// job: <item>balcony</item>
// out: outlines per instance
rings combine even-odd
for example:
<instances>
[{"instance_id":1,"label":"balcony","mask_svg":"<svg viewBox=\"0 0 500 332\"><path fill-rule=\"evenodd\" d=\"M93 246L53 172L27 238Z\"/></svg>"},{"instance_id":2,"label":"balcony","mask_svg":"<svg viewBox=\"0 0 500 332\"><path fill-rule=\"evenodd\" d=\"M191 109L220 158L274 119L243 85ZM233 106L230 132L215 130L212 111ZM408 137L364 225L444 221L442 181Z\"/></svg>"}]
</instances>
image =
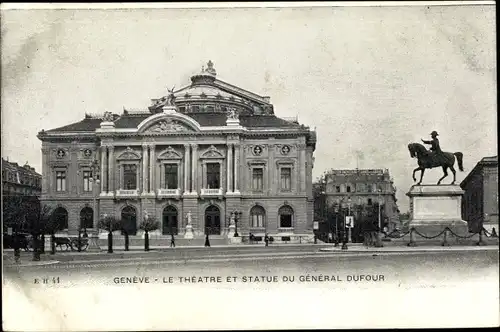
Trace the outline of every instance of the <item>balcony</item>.
<instances>
[{"instance_id":1,"label":"balcony","mask_svg":"<svg viewBox=\"0 0 500 332\"><path fill-rule=\"evenodd\" d=\"M136 198L140 195L139 194L137 189L120 189L116 191L116 197L119 198Z\"/></svg>"},{"instance_id":2,"label":"balcony","mask_svg":"<svg viewBox=\"0 0 500 332\"><path fill-rule=\"evenodd\" d=\"M203 188L202 187L200 196L203 198L217 198L222 199L223 195L223 191L222 188L212 189Z\"/></svg>"},{"instance_id":3,"label":"balcony","mask_svg":"<svg viewBox=\"0 0 500 332\"><path fill-rule=\"evenodd\" d=\"M181 192L179 188L175 189L158 189L157 193L157 197L160 199L165 198L170 198L179 199L181 195Z\"/></svg>"}]
</instances>

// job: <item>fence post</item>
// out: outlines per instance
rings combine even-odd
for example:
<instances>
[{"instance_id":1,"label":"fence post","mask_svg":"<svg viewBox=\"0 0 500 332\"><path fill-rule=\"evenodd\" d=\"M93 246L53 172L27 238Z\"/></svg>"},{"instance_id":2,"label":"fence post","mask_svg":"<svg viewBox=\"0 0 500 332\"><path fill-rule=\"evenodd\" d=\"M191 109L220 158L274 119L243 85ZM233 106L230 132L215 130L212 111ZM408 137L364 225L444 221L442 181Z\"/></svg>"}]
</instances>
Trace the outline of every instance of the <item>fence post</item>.
<instances>
[{"instance_id":1,"label":"fence post","mask_svg":"<svg viewBox=\"0 0 500 332\"><path fill-rule=\"evenodd\" d=\"M442 246L450 246L450 243L448 241L449 229L447 226L444 231L443 238Z\"/></svg>"},{"instance_id":2,"label":"fence post","mask_svg":"<svg viewBox=\"0 0 500 332\"><path fill-rule=\"evenodd\" d=\"M409 241L408 246L413 247L417 246L416 245L415 237L414 233L414 229L413 226L410 230L410 243Z\"/></svg>"},{"instance_id":3,"label":"fence post","mask_svg":"<svg viewBox=\"0 0 500 332\"><path fill-rule=\"evenodd\" d=\"M483 227L481 227L481 229L479 231L479 240L477 244L479 246L485 245L486 244L483 240Z\"/></svg>"}]
</instances>

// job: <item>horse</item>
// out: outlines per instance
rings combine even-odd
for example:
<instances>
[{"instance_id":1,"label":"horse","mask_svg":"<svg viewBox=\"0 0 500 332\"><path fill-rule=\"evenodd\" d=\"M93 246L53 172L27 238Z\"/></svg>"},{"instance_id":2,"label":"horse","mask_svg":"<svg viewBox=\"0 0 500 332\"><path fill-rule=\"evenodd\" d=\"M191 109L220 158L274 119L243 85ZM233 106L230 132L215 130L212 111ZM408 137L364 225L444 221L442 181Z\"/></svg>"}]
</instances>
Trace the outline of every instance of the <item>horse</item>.
<instances>
[{"instance_id":1,"label":"horse","mask_svg":"<svg viewBox=\"0 0 500 332\"><path fill-rule=\"evenodd\" d=\"M413 171L413 179L416 183L415 172L420 170L421 172L420 180L417 185L421 184L425 169L430 169L436 167L442 167L444 174L437 183L438 185L441 184L441 181L448 176L448 168L452 171L453 175L453 180L451 184L454 184L456 180L456 172L454 168L455 158L457 159L458 165L460 171L464 171L463 166L463 153L459 152L452 153L448 152L441 152L439 158L436 158L434 154L429 152L422 144L416 143L410 143L408 146L411 158L417 158L419 167L415 168Z\"/></svg>"}]
</instances>

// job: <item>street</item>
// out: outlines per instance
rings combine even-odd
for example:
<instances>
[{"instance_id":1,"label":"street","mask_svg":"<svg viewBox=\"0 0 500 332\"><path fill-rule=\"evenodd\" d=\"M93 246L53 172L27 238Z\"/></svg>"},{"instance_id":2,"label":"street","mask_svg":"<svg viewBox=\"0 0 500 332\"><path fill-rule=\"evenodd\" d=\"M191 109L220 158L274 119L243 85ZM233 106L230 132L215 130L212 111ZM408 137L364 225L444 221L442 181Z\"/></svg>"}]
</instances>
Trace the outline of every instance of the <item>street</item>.
<instances>
[{"instance_id":1,"label":"street","mask_svg":"<svg viewBox=\"0 0 500 332\"><path fill-rule=\"evenodd\" d=\"M265 328L319 328L454 326L486 326L498 323L498 246L482 248L423 248L419 251L404 249L375 252L353 248L349 251L320 251L324 246L294 246L262 248L187 248L148 252L57 255L58 263L34 266L4 266L6 298L11 300L6 317L28 306L36 322L49 330L64 325L66 329L77 330L108 329L140 330L144 327L166 329ZM29 329L30 320L17 322L21 329ZM482 303L478 307L466 303Z\"/></svg>"}]
</instances>

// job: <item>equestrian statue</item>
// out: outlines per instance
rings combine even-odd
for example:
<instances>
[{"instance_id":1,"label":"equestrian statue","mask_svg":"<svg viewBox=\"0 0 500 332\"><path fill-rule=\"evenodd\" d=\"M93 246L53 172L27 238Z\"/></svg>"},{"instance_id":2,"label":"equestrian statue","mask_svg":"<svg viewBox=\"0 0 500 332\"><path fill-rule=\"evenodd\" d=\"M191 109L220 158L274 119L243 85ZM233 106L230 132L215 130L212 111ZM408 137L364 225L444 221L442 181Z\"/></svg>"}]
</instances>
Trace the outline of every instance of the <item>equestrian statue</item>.
<instances>
[{"instance_id":1,"label":"equestrian statue","mask_svg":"<svg viewBox=\"0 0 500 332\"><path fill-rule=\"evenodd\" d=\"M431 134L431 140L422 140L423 143L431 145L428 151L425 146L419 143L410 143L408 146L411 158L417 158L419 167L413 170L413 180L416 181L415 172L420 170L421 172L420 180L417 185L421 184L425 169L429 169L437 167L442 167L444 174L437 183L439 185L444 178L448 176L448 168L453 172L453 180L451 184L454 184L456 180L456 172L454 168L455 158L456 157L460 171L464 171L463 166L463 153L459 152L452 153L448 152L443 152L440 147L439 141L437 137L438 133L434 130Z\"/></svg>"}]
</instances>

